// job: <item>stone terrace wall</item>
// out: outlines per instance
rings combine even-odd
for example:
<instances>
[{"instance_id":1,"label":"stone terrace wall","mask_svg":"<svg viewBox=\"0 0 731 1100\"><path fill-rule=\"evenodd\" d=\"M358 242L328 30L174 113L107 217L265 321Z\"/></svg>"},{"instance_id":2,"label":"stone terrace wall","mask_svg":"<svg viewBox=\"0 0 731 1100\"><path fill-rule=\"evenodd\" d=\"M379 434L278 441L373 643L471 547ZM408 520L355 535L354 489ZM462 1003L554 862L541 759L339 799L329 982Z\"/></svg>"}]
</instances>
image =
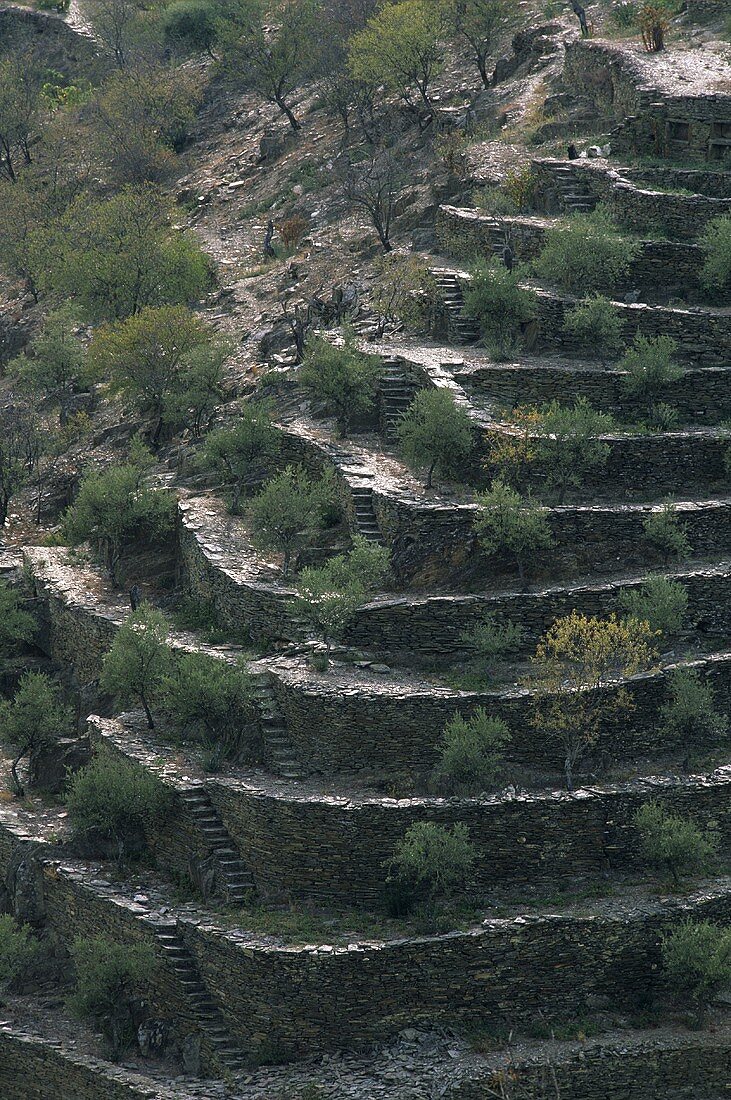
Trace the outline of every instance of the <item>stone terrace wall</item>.
<instances>
[{"instance_id":1,"label":"stone terrace wall","mask_svg":"<svg viewBox=\"0 0 731 1100\"><path fill-rule=\"evenodd\" d=\"M635 168L623 166L621 170L622 178L641 186L645 184L649 186L658 185L662 188L681 191L689 191L695 195L701 195L717 199L731 199L731 171L687 169L669 167L647 167Z\"/></svg>"}]
</instances>

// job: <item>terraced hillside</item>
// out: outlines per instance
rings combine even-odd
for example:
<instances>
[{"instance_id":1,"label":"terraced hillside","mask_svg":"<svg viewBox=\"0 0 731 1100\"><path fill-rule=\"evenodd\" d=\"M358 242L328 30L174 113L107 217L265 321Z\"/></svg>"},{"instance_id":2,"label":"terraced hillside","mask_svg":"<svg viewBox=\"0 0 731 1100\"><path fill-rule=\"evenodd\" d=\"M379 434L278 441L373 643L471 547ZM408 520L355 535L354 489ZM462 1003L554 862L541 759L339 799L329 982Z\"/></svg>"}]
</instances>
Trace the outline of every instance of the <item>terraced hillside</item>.
<instances>
[{"instance_id":1,"label":"terraced hillside","mask_svg":"<svg viewBox=\"0 0 731 1100\"><path fill-rule=\"evenodd\" d=\"M666 51L646 54L603 2L589 5L590 37L579 37L574 14L519 4L489 53L495 75L479 96L463 50L447 37L429 109L410 113L382 91L342 145L322 82L303 81L289 99L302 128L290 127L257 93L223 83L204 51L186 56L175 79L207 73L187 139L159 183L178 203L166 224L213 265L215 279L179 299L105 315L109 289L67 325L49 353L41 341L60 299L79 304L99 260L93 235L82 244L93 264L32 280L33 236L24 235L23 267L2 272L3 435L19 442L3 542L0 637L4 647L0 741L11 786L0 802L1 1095L11 1100L324 1097L585 1100L718 1099L731 1088L731 876L731 643L731 301L729 297L731 76L719 5L706 0L671 20ZM69 122L80 148L93 121L101 26L83 6L66 17L0 8L0 33L33 33L80 89L81 110ZM383 257L362 197L368 158L387 157L391 249ZM33 363L63 363L70 340L87 371L27 397ZM131 193L139 214L147 193L118 189L107 145L83 187L101 203ZM78 228L94 209L70 205L48 229L49 271ZM173 356L188 369L181 392L152 392ZM708 276L717 238L727 242L722 276ZM369 145L372 121L393 130L389 145ZM220 372L208 390L194 366L217 362ZM131 340L155 309L161 329ZM19 712L31 680L41 702Z\"/></svg>"}]
</instances>

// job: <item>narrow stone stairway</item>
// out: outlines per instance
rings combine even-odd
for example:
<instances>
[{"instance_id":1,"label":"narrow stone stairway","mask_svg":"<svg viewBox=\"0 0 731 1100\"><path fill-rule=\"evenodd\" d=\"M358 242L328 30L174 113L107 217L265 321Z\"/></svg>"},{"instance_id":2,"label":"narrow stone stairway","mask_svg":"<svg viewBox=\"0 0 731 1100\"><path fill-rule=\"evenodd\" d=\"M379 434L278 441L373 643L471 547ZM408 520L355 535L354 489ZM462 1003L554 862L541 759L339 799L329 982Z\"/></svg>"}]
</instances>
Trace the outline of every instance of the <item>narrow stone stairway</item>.
<instances>
[{"instance_id":1,"label":"narrow stone stairway","mask_svg":"<svg viewBox=\"0 0 731 1100\"><path fill-rule=\"evenodd\" d=\"M247 1062L244 1054L236 1044L227 1027L221 1011L202 980L196 961L178 933L177 924L154 924L155 936L163 957L172 970L183 989L201 1031L208 1042L218 1062L230 1072L243 1072L247 1067Z\"/></svg>"},{"instance_id":2,"label":"narrow stone stairway","mask_svg":"<svg viewBox=\"0 0 731 1100\"><path fill-rule=\"evenodd\" d=\"M254 880L251 872L240 858L230 835L224 825L205 787L199 784L181 791L181 796L186 809L208 845L216 862L216 867L225 889L227 902L236 905L244 904L247 898L256 891Z\"/></svg>"},{"instance_id":3,"label":"narrow stone stairway","mask_svg":"<svg viewBox=\"0 0 731 1100\"><path fill-rule=\"evenodd\" d=\"M275 692L268 680L259 679L254 690L260 709L260 717L266 752L271 769L285 778L292 779L302 779L308 774L298 760L297 755L288 735L285 721L277 703Z\"/></svg>"},{"instance_id":4,"label":"narrow stone stairway","mask_svg":"<svg viewBox=\"0 0 731 1100\"><path fill-rule=\"evenodd\" d=\"M361 535L369 541L381 545L385 544L372 503L372 490L367 486L350 486L354 506L356 534Z\"/></svg>"},{"instance_id":5,"label":"narrow stone stairway","mask_svg":"<svg viewBox=\"0 0 731 1100\"><path fill-rule=\"evenodd\" d=\"M575 172L569 164L551 165L551 172L554 178L559 194L559 200L562 210L568 213L588 213L594 210L596 206L596 200L589 192L585 184L578 179Z\"/></svg>"},{"instance_id":6,"label":"narrow stone stairway","mask_svg":"<svg viewBox=\"0 0 731 1100\"><path fill-rule=\"evenodd\" d=\"M384 371L381 381L382 423L384 436L387 442L394 442L398 439L397 432L398 426L408 409L413 399L413 387L409 381L403 366L402 360L395 356L384 356L382 360Z\"/></svg>"},{"instance_id":7,"label":"narrow stone stairway","mask_svg":"<svg viewBox=\"0 0 731 1100\"><path fill-rule=\"evenodd\" d=\"M448 316L449 337L454 343L467 344L475 343L480 338L480 326L478 320L462 316L464 295L457 275L453 272L441 270L433 270L433 274Z\"/></svg>"}]
</instances>

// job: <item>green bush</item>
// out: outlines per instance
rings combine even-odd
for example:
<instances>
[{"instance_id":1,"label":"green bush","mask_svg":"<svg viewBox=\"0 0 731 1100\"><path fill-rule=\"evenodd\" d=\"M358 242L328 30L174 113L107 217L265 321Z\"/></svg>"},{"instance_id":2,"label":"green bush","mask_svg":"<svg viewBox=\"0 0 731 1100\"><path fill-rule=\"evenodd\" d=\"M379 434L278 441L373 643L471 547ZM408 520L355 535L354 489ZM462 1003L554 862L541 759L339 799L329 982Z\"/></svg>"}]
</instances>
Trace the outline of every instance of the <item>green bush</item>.
<instances>
[{"instance_id":1,"label":"green bush","mask_svg":"<svg viewBox=\"0 0 731 1100\"><path fill-rule=\"evenodd\" d=\"M665 978L670 989L681 1001L692 1000L702 1011L716 994L731 983L731 929L720 927L710 922L695 922L688 920L663 936L661 946Z\"/></svg>"},{"instance_id":2,"label":"green bush","mask_svg":"<svg viewBox=\"0 0 731 1100\"><path fill-rule=\"evenodd\" d=\"M638 7L634 0L616 0L611 9L609 16L609 21L620 30L631 30L636 31L638 26Z\"/></svg>"},{"instance_id":3,"label":"green bush","mask_svg":"<svg viewBox=\"0 0 731 1100\"><path fill-rule=\"evenodd\" d=\"M481 621L461 635L460 641L469 647L473 654L475 663L479 665L487 679L492 674L495 665L519 648L523 634L522 628L515 622L499 622L494 615L486 614Z\"/></svg>"},{"instance_id":4,"label":"green bush","mask_svg":"<svg viewBox=\"0 0 731 1100\"><path fill-rule=\"evenodd\" d=\"M444 389L424 389L417 393L398 427L399 447L407 463L416 467L427 466L426 488L431 488L433 474L436 469L441 476L456 475L472 450L473 444L471 420L465 408L457 404L449 391Z\"/></svg>"},{"instance_id":5,"label":"green bush","mask_svg":"<svg viewBox=\"0 0 731 1100\"><path fill-rule=\"evenodd\" d=\"M162 18L162 29L165 40L176 49L199 53L203 52L210 53L216 39L216 11L214 5L204 0L176 0L164 10Z\"/></svg>"},{"instance_id":6,"label":"green bush","mask_svg":"<svg viewBox=\"0 0 731 1100\"><path fill-rule=\"evenodd\" d=\"M701 285L713 295L722 295L731 289L731 216L727 215L709 220L698 242L704 253L704 262L700 275Z\"/></svg>"},{"instance_id":7,"label":"green bush","mask_svg":"<svg viewBox=\"0 0 731 1100\"><path fill-rule=\"evenodd\" d=\"M223 759L237 760L252 763L259 757L260 749L256 707L254 701L252 679L243 662L232 664L200 653L178 654L173 672L167 676L162 685L165 710L186 734L202 741L208 751L211 769L215 770Z\"/></svg>"},{"instance_id":8,"label":"green bush","mask_svg":"<svg viewBox=\"0 0 731 1100\"><path fill-rule=\"evenodd\" d=\"M547 230L545 243L540 253L533 263L533 270L538 277L567 291L585 294L613 289L626 277L631 263L638 249L637 243L620 234L607 215L599 209L590 214L575 214L562 225Z\"/></svg>"},{"instance_id":9,"label":"green bush","mask_svg":"<svg viewBox=\"0 0 731 1100\"><path fill-rule=\"evenodd\" d=\"M252 536L255 544L262 549L281 552L283 556L282 571L285 577L289 576L292 555L304 542L309 533L324 525L332 513L335 488L333 478L323 476L319 482L313 481L302 467L288 466L266 483L260 493L253 499L251 507Z\"/></svg>"},{"instance_id":10,"label":"green bush","mask_svg":"<svg viewBox=\"0 0 731 1100\"><path fill-rule=\"evenodd\" d=\"M201 467L217 472L233 485L231 510L238 513L241 496L247 483L254 483L259 479L262 469L279 453L281 446L281 433L272 422L272 403L248 401L241 409L233 425L213 430L206 438L198 459Z\"/></svg>"},{"instance_id":11,"label":"green bush","mask_svg":"<svg viewBox=\"0 0 731 1100\"><path fill-rule=\"evenodd\" d=\"M677 670L671 677L668 701L664 705L661 714L664 728L672 741L688 749L702 740L723 738L728 733L729 719L717 709L712 685L703 681L696 670Z\"/></svg>"},{"instance_id":12,"label":"green bush","mask_svg":"<svg viewBox=\"0 0 731 1100\"><path fill-rule=\"evenodd\" d=\"M599 437L611 432L615 426L612 416L596 411L585 398L579 397L572 406L562 406L557 400L540 410L537 438L535 442L536 460L543 470L547 487L557 492L559 505L563 503L568 489L581 487L587 477L607 463L610 453L610 445Z\"/></svg>"},{"instance_id":13,"label":"green bush","mask_svg":"<svg viewBox=\"0 0 731 1100\"><path fill-rule=\"evenodd\" d=\"M457 824L452 829L430 822L418 822L407 830L403 840L399 842L390 861L386 865L388 873L386 883L390 908L397 916L409 911L420 903L433 907L439 902L455 896L465 888L476 857L476 851L465 825Z\"/></svg>"},{"instance_id":14,"label":"green bush","mask_svg":"<svg viewBox=\"0 0 731 1100\"><path fill-rule=\"evenodd\" d=\"M162 613L147 605L143 605L129 617L117 633L109 652L105 656L99 684L101 689L113 696L124 705L134 700L142 706L150 729L154 728L151 707L161 695L163 685L172 666L173 657L168 642L168 621Z\"/></svg>"},{"instance_id":15,"label":"green bush","mask_svg":"<svg viewBox=\"0 0 731 1100\"><path fill-rule=\"evenodd\" d=\"M627 589L620 592L620 605L628 617L647 622L653 632L659 632L667 638L677 634L681 631L687 611L688 601L687 591L682 584L660 575L648 576L640 589Z\"/></svg>"},{"instance_id":16,"label":"green bush","mask_svg":"<svg viewBox=\"0 0 731 1100\"><path fill-rule=\"evenodd\" d=\"M667 567L671 557L686 558L691 552L691 547L687 535L687 527L679 520L675 506L669 502L662 506L660 510L651 512L643 521L644 538L662 557L664 563Z\"/></svg>"},{"instance_id":17,"label":"green bush","mask_svg":"<svg viewBox=\"0 0 731 1100\"><path fill-rule=\"evenodd\" d=\"M35 636L37 628L35 617L21 607L21 597L18 591L4 582L0 582L0 654L11 655L15 653L22 644L31 642Z\"/></svg>"},{"instance_id":18,"label":"green bush","mask_svg":"<svg viewBox=\"0 0 731 1100\"><path fill-rule=\"evenodd\" d=\"M526 572L528 563L537 552L549 549L554 542L547 519L547 509L534 504L529 498L524 498L499 478L492 482L490 490L478 495L477 500L480 510L474 522L474 526L481 549L488 554L506 553L514 559L522 586L526 584L527 578Z\"/></svg>"},{"instance_id":19,"label":"green bush","mask_svg":"<svg viewBox=\"0 0 731 1100\"><path fill-rule=\"evenodd\" d=\"M465 290L463 311L465 316L479 320L482 341L494 356L502 358L515 351L520 343L522 326L535 318L535 295L519 285L519 276L515 271L510 272L502 265L480 261L471 269L471 280Z\"/></svg>"},{"instance_id":20,"label":"green bush","mask_svg":"<svg viewBox=\"0 0 731 1100\"><path fill-rule=\"evenodd\" d=\"M678 346L671 337L664 335L648 338L637 334L632 344L618 364L618 370L626 372L623 382L625 390L629 396L645 403L650 414L662 393L674 382L682 378L683 370L673 360Z\"/></svg>"},{"instance_id":21,"label":"green bush","mask_svg":"<svg viewBox=\"0 0 731 1100\"><path fill-rule=\"evenodd\" d=\"M602 364L623 346L622 333L622 320L618 309L607 297L595 293L585 297L574 307L565 311L563 325L564 331L575 338L586 352L592 355L597 354Z\"/></svg>"},{"instance_id":22,"label":"green bush","mask_svg":"<svg viewBox=\"0 0 731 1100\"><path fill-rule=\"evenodd\" d=\"M669 813L659 802L653 800L644 804L634 815L633 822L639 833L641 853L644 859L649 863L669 871L675 883L679 883L682 874L708 870L717 854L719 838L711 831L703 832L689 819Z\"/></svg>"},{"instance_id":23,"label":"green bush","mask_svg":"<svg viewBox=\"0 0 731 1100\"><path fill-rule=\"evenodd\" d=\"M23 353L8 365L8 374L17 377L23 387L35 393L64 399L67 395L91 381L87 367L85 349L78 335L79 324L73 307L69 302L46 314L41 331L30 343L28 349L31 354Z\"/></svg>"},{"instance_id":24,"label":"green bush","mask_svg":"<svg viewBox=\"0 0 731 1100\"><path fill-rule=\"evenodd\" d=\"M439 792L446 795L469 795L492 789L499 782L503 772L504 750L511 740L507 725L499 718L488 716L484 708L478 708L468 719L456 714L447 724L439 745L440 757L433 773L433 782Z\"/></svg>"},{"instance_id":25,"label":"green bush","mask_svg":"<svg viewBox=\"0 0 731 1100\"><path fill-rule=\"evenodd\" d=\"M12 916L7 914L0 914L0 982L12 985L21 982L27 975L41 960L43 953L42 945L35 937L30 927L25 924L18 924Z\"/></svg>"},{"instance_id":26,"label":"green bush","mask_svg":"<svg viewBox=\"0 0 731 1100\"><path fill-rule=\"evenodd\" d=\"M73 942L71 952L76 974L76 989L69 999L69 1006L75 1014L99 1027L112 1044L114 1053L118 1055L134 1042L137 1027L144 1012L143 1005L151 996L158 964L153 947L146 943L127 945L105 935L91 938L78 936Z\"/></svg>"},{"instance_id":27,"label":"green bush","mask_svg":"<svg viewBox=\"0 0 731 1100\"><path fill-rule=\"evenodd\" d=\"M67 808L75 836L86 846L107 855L112 845L120 862L127 856L138 856L145 849L145 825L163 821L172 811L171 798L161 781L140 766L102 751L91 762L72 776L66 795Z\"/></svg>"},{"instance_id":28,"label":"green bush","mask_svg":"<svg viewBox=\"0 0 731 1100\"><path fill-rule=\"evenodd\" d=\"M314 337L307 341L304 360L298 374L300 383L314 401L321 402L326 413L335 417L342 434L346 434L353 420L374 412L377 393L383 366L379 357L361 352L350 337L339 347L325 339Z\"/></svg>"},{"instance_id":29,"label":"green bush","mask_svg":"<svg viewBox=\"0 0 731 1100\"><path fill-rule=\"evenodd\" d=\"M49 676L38 672L26 672L21 679L17 691L12 699L0 701L0 741L12 751L13 756L10 767L13 791L20 797L24 792L17 770L18 765L25 757L30 758L31 774L33 770L33 757L40 750L73 733L75 724L72 708L63 701L60 685Z\"/></svg>"}]
</instances>

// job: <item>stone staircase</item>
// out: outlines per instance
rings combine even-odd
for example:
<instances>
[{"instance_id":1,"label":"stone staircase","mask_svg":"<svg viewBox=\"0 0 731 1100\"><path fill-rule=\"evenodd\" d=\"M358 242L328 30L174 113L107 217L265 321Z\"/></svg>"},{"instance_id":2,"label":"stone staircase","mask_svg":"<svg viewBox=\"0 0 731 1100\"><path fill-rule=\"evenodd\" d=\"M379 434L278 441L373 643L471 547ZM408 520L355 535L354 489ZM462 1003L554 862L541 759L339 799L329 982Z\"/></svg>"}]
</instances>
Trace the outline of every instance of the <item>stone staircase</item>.
<instances>
[{"instance_id":1,"label":"stone staircase","mask_svg":"<svg viewBox=\"0 0 731 1100\"><path fill-rule=\"evenodd\" d=\"M403 361L396 356L384 356L382 361L384 370L381 381L382 427L384 436L387 442L395 442L397 438L397 428L412 402L414 390L404 369Z\"/></svg>"},{"instance_id":2,"label":"stone staircase","mask_svg":"<svg viewBox=\"0 0 731 1100\"><path fill-rule=\"evenodd\" d=\"M200 1030L220 1065L231 1073L243 1072L247 1067L247 1061L244 1054L236 1044L227 1027L221 1011L203 981L195 959L179 935L176 924L157 923L153 926L156 939L164 959L173 972L184 991Z\"/></svg>"},{"instance_id":3,"label":"stone staircase","mask_svg":"<svg viewBox=\"0 0 731 1100\"><path fill-rule=\"evenodd\" d=\"M256 685L254 691L260 710L260 718L266 753L269 765L273 771L287 779L303 779L307 773L298 760L296 752L289 737L284 718L278 706L274 689L268 680L260 679Z\"/></svg>"},{"instance_id":4,"label":"stone staircase","mask_svg":"<svg viewBox=\"0 0 731 1100\"><path fill-rule=\"evenodd\" d=\"M596 198L591 195L585 183L580 180L570 163L551 164L551 173L556 185L558 201L563 212L570 213L589 213L594 210L597 204Z\"/></svg>"},{"instance_id":5,"label":"stone staircase","mask_svg":"<svg viewBox=\"0 0 731 1100\"><path fill-rule=\"evenodd\" d=\"M354 506L355 522L355 530L357 534L361 535L370 542L385 546L385 541L381 532L372 502L372 490L366 486L350 486Z\"/></svg>"},{"instance_id":6,"label":"stone staircase","mask_svg":"<svg viewBox=\"0 0 731 1100\"><path fill-rule=\"evenodd\" d=\"M442 270L432 270L433 275L448 317L449 339L456 343L463 344L475 343L480 338L480 326L477 320L463 316L462 311L464 303L463 291L456 273Z\"/></svg>"},{"instance_id":7,"label":"stone staircase","mask_svg":"<svg viewBox=\"0 0 731 1100\"><path fill-rule=\"evenodd\" d=\"M256 889L252 874L238 855L231 837L224 825L205 787L201 783L181 791L181 796L186 810L203 836L214 858L219 879L224 887L227 901L235 905L242 905Z\"/></svg>"}]
</instances>

